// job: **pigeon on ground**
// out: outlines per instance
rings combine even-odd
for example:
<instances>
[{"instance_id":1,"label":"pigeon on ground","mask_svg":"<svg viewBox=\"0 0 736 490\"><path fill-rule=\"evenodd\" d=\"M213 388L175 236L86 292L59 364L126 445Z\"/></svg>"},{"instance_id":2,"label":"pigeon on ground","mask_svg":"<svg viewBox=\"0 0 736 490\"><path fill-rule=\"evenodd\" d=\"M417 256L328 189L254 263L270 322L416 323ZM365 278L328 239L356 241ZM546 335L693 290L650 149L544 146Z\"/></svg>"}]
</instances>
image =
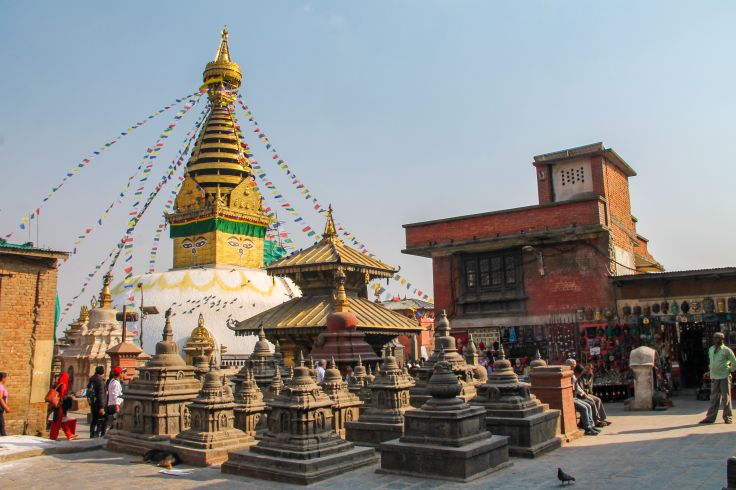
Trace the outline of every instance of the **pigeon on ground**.
<instances>
[{"instance_id":1,"label":"pigeon on ground","mask_svg":"<svg viewBox=\"0 0 736 490\"><path fill-rule=\"evenodd\" d=\"M575 478L572 476L566 473L560 468L558 468L558 471L557 475L558 479L562 482L562 485L566 485L568 483L574 482Z\"/></svg>"}]
</instances>

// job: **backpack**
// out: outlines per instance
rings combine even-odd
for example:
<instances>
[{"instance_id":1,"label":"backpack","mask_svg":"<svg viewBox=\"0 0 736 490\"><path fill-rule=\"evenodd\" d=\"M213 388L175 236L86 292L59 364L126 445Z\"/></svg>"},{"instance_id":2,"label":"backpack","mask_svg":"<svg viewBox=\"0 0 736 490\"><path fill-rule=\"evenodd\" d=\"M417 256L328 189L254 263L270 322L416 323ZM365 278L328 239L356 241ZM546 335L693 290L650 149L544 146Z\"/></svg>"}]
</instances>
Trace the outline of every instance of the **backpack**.
<instances>
[{"instance_id":1,"label":"backpack","mask_svg":"<svg viewBox=\"0 0 736 490\"><path fill-rule=\"evenodd\" d=\"M96 405L97 399L94 387L93 378L91 378L88 383L86 390L86 397L90 407L92 407Z\"/></svg>"}]
</instances>

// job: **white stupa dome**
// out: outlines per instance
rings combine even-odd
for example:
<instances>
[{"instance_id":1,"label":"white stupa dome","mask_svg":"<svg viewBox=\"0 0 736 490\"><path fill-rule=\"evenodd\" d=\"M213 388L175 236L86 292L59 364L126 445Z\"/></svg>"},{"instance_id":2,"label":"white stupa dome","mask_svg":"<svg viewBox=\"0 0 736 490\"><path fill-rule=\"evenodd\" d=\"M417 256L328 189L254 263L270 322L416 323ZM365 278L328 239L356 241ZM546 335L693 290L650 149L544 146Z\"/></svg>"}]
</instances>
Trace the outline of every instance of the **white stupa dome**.
<instances>
[{"instance_id":1,"label":"white stupa dome","mask_svg":"<svg viewBox=\"0 0 736 490\"><path fill-rule=\"evenodd\" d=\"M182 269L133 277L135 301L135 312L140 306L140 289L137 285L142 283L144 306L155 306L160 313L156 315L148 315L144 320L142 345L146 352L153 353L157 342L161 340L164 323L164 313L170 306L175 315L172 319L174 339L182 348L198 323L198 316L202 312L205 326L212 333L218 350L221 344L227 346L227 354L249 354L258 340L257 336L236 337L233 331L227 327L228 318L239 320L253 316L302 294L290 279L269 276L264 269L258 269L229 266ZM113 303L120 311L127 302L127 293L119 282L112 289ZM139 324L127 328L139 330Z\"/></svg>"}]
</instances>

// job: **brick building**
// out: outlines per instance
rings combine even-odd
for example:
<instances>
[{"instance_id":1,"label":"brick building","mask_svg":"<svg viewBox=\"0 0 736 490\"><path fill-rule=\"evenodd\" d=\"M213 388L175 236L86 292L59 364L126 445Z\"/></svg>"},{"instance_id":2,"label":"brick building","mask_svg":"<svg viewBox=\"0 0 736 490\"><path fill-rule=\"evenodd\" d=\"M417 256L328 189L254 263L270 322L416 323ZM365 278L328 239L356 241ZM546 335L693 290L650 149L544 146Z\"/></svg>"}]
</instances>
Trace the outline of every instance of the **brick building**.
<instances>
[{"instance_id":1,"label":"brick building","mask_svg":"<svg viewBox=\"0 0 736 490\"><path fill-rule=\"evenodd\" d=\"M538 347L549 359L559 360L578 351L580 327L604 324L616 316L615 294L609 277L621 274L661 271L662 267L649 253L647 240L637 233L637 219L632 215L628 179L637 174L615 151L598 143L534 157L539 204L531 206L404 225L406 236L405 253L432 258L435 307L446 310L462 343L470 331L476 340L489 345L500 340L512 347L511 357L531 356Z\"/></svg>"},{"instance_id":2,"label":"brick building","mask_svg":"<svg viewBox=\"0 0 736 490\"><path fill-rule=\"evenodd\" d=\"M66 253L36 248L31 245L15 245L0 242L0 330L2 337L0 344L0 370L10 373L6 383L9 394L9 406L12 413L6 414L6 427L8 434L40 434L45 431L47 414L44 399L50 385L50 371L53 352L57 285L57 260L67 257Z\"/></svg>"}]
</instances>

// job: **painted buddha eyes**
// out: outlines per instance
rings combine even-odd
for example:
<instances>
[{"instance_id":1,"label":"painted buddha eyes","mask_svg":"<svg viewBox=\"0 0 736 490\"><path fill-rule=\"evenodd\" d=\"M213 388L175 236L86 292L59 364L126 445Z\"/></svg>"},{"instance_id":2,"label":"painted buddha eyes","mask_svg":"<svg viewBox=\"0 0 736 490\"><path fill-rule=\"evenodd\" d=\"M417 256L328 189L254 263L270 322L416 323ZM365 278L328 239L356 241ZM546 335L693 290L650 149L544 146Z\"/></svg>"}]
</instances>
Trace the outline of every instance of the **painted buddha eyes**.
<instances>
[{"instance_id":1,"label":"painted buddha eyes","mask_svg":"<svg viewBox=\"0 0 736 490\"><path fill-rule=\"evenodd\" d=\"M254 243L249 239L245 239L241 242L239 238L234 236L228 237L227 244L235 248L241 249L250 249L254 247Z\"/></svg>"},{"instance_id":2,"label":"painted buddha eyes","mask_svg":"<svg viewBox=\"0 0 736 490\"><path fill-rule=\"evenodd\" d=\"M193 241L187 238L183 240L181 246L185 249L196 249L204 247L208 240L204 237L198 237Z\"/></svg>"}]
</instances>

